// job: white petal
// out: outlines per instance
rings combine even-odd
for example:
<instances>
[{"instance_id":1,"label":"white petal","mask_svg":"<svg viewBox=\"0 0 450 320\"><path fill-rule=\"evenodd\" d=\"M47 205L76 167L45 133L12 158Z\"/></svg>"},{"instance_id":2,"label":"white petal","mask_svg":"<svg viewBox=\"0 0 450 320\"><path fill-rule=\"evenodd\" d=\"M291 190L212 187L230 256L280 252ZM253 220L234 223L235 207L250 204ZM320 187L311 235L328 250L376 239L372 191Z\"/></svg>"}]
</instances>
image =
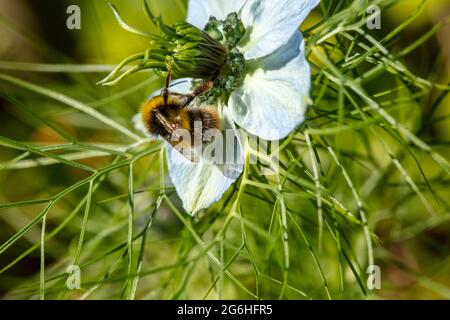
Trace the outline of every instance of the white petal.
<instances>
[{"instance_id":1,"label":"white petal","mask_svg":"<svg viewBox=\"0 0 450 320\"><path fill-rule=\"evenodd\" d=\"M320 0L270 0L266 1L260 0L249 0L243 7L241 13L241 18L249 34L243 39L244 44L241 44L241 48L247 60L263 57L273 52L288 42L291 37L298 29L301 24L313 8L319 4Z\"/></svg>"},{"instance_id":2,"label":"white petal","mask_svg":"<svg viewBox=\"0 0 450 320\"><path fill-rule=\"evenodd\" d=\"M167 158L170 178L177 192L183 203L184 209L189 213L194 214L203 209L207 208L220 199L242 172L243 168L243 159L240 144L236 146L238 151L236 162L227 164L217 164L204 157L200 157L199 162L195 163L188 160L177 150L173 148L170 144L166 144ZM234 131L232 122L227 122L227 126ZM226 152L232 152L235 150L226 150Z\"/></svg>"},{"instance_id":3,"label":"white petal","mask_svg":"<svg viewBox=\"0 0 450 320\"><path fill-rule=\"evenodd\" d=\"M213 16L220 20L225 19L228 14L232 12L238 12L241 8L245 2L245 0L189 0L188 10L187 21L198 28L203 29L208 21L210 16Z\"/></svg>"},{"instance_id":4,"label":"white petal","mask_svg":"<svg viewBox=\"0 0 450 320\"><path fill-rule=\"evenodd\" d=\"M309 94L311 78L309 65L304 55L304 43L302 35L297 31L288 43L269 56L259 60L255 71L248 73L242 86L235 91L230 98L228 105L231 116L236 123L250 133L266 140L277 140L285 137L300 124L304 121L304 116L309 100Z\"/></svg>"},{"instance_id":5,"label":"white petal","mask_svg":"<svg viewBox=\"0 0 450 320\"><path fill-rule=\"evenodd\" d=\"M135 129L143 134L148 137L152 137L152 138L154 137L150 135L144 125L142 121L142 118L140 113L138 113L132 117L132 122L133 126Z\"/></svg>"}]
</instances>

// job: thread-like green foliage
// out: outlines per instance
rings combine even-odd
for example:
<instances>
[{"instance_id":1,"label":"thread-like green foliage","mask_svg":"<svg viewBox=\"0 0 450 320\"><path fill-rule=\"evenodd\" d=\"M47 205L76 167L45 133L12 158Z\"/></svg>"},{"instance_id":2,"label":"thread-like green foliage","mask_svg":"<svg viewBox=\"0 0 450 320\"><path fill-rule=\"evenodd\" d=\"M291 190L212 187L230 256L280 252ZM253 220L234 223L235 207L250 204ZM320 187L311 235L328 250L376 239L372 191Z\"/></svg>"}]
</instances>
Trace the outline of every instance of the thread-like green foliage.
<instances>
[{"instance_id":1,"label":"thread-like green foliage","mask_svg":"<svg viewBox=\"0 0 450 320\"><path fill-rule=\"evenodd\" d=\"M397 277L407 277L409 286L401 297L450 299L448 281L449 189L448 141L432 129L441 120L432 114L444 106L450 87L435 80L445 63L440 60L419 74L405 57L420 53L446 23L441 23L409 44L394 45L423 11L423 4L403 23L378 30L367 30L367 7L373 3L387 11L397 1L324 1L309 19L311 27L303 28L313 75L312 105L302 126L280 143L278 151L280 164L279 176L269 177L260 174L268 164L246 165L242 176L219 202L195 218L184 212L166 174L163 144L142 138L132 127L130 119L146 96L162 82L145 74L115 87L98 89L99 72L111 71L109 65L39 64L0 61L0 96L15 127L5 123L0 138L0 292L7 298L76 299L179 299L183 298L318 299L360 299L370 297L399 297ZM367 265L380 265L382 273L382 290L367 288ZM69 265L79 265L81 273L81 290L69 290L66 285ZM50 81L47 72L61 73L66 76L58 83ZM37 73L39 81L14 71ZM14 25L2 19L1 23L14 29ZM98 10L108 11L98 4L92 4ZM46 46L29 36L29 41Z\"/></svg>"}]
</instances>

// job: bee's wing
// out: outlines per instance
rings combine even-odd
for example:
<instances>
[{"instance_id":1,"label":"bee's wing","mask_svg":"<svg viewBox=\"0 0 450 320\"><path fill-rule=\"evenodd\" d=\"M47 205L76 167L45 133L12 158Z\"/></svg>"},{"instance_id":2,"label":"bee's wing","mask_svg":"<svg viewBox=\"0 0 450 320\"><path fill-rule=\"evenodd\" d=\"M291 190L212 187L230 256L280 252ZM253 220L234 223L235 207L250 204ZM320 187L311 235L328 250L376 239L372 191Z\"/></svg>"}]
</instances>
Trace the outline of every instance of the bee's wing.
<instances>
[{"instance_id":1,"label":"bee's wing","mask_svg":"<svg viewBox=\"0 0 450 320\"><path fill-rule=\"evenodd\" d=\"M188 130L175 123L171 123L164 115L157 111L155 111L155 116L158 120L161 126L163 126L167 133L166 135L162 135L162 138L171 145L188 160L192 162L199 162L199 157L198 155L200 151L195 150L193 143L193 138L192 133Z\"/></svg>"}]
</instances>

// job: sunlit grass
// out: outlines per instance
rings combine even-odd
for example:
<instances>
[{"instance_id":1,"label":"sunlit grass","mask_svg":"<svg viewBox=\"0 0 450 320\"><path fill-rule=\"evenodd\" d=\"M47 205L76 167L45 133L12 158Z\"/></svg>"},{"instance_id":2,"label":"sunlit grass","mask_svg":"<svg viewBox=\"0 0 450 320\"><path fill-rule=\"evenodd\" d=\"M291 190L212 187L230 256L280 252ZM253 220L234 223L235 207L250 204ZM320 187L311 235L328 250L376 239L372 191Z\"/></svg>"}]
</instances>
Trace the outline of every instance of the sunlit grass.
<instances>
[{"instance_id":1,"label":"sunlit grass","mask_svg":"<svg viewBox=\"0 0 450 320\"><path fill-rule=\"evenodd\" d=\"M0 256L0 286L6 298L75 299L180 299L184 298L319 299L390 297L396 293L394 265L411 283L406 297L450 298L448 286L449 168L448 141L438 134L431 135L426 131L434 124L433 111L443 107L450 88L436 79L444 63L437 64L425 74L416 75L403 59L422 48L449 20L440 23L405 47L399 49L391 46L423 11L422 5L402 23L389 30L371 31L366 29L368 1L323 1L316 12L317 23L304 30L313 76L312 106L303 125L279 144L279 156L280 168L275 176L264 176L261 172L268 164L246 165L243 174L221 201L195 218L184 212L168 178L161 144L141 137L132 127L130 119L146 96L161 83L151 71L111 88L100 88L94 84L112 68L108 59L104 64L44 63L0 62L0 94L11 117L17 120L16 131L2 132L0 139L0 217L4 222ZM367 286L367 265L380 265L383 277L382 290L371 290ZM81 270L81 290L69 290L66 286L69 265L79 265ZM20 275L25 264L39 260L27 276ZM39 139L35 132L44 128L51 133L49 139ZM370 1L387 9L396 1ZM53 81L47 74L64 74L64 80ZM21 139L20 129L29 132L27 141ZM440 241L439 233L447 237L447 246Z\"/></svg>"}]
</instances>

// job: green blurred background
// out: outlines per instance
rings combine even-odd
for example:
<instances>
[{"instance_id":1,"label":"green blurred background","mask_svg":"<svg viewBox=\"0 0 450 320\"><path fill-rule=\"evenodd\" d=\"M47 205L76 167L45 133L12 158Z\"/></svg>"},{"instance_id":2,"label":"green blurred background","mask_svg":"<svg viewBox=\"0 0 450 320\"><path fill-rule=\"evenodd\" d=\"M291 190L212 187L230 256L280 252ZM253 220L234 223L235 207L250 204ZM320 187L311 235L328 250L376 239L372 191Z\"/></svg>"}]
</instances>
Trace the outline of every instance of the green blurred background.
<instances>
[{"instance_id":1,"label":"green blurred background","mask_svg":"<svg viewBox=\"0 0 450 320\"><path fill-rule=\"evenodd\" d=\"M8 62L60 64L90 64L113 65L128 55L145 50L147 41L121 30L106 3L113 2L130 25L157 32L145 18L139 0L66 0L0 0L0 71L67 95L85 103L133 131L130 120L147 96L163 84L151 71L135 75L112 88L95 86L105 73L62 72L58 73L12 70L26 68L30 65L15 65ZM429 157L418 154L418 159L440 200L434 207L437 214L430 216L414 193L399 182L402 176L393 168L365 199L368 204L372 229L379 238L375 257L382 269L382 289L374 293L374 298L426 299L450 299L449 255L450 241L449 207L447 200L450 195L449 179ZM120 299L127 265L121 249L127 238L127 170L119 170L111 173L94 194L81 262L94 261L82 271L82 290L69 291L64 289L64 272L74 255L83 219L83 208L76 214L55 237L46 241L47 298L78 298L101 282L88 298ZM202 253L172 210L165 205L156 216L147 238L142 276L137 293L137 298L202 298L215 278L206 258L193 265L180 261ZM13 169L0 166L0 204L47 198L90 175L85 171L62 164L47 165L37 162L20 160ZM53 100L0 80L0 88L38 114L80 141L117 149L129 145L128 139L88 116ZM406 102L397 102L396 118L429 143L448 159L450 132L450 97L445 94L437 109L431 113L429 107L441 92L431 92L422 100L408 100L411 91L397 93ZM267 246L277 248L279 244L259 234L270 224L271 208L255 198L247 197L242 205L252 234L249 241L257 261L262 260L257 269L271 278L259 277L262 298L276 298L281 285L274 280L281 277L282 252L266 253ZM450 64L450 27L445 27L414 51L403 58L403 62L416 75L437 83L449 84ZM0 98L0 136L38 146L67 143L57 133L28 113L5 99ZM37 298L39 286L40 256L38 247L0 273L0 298ZM141 191L136 196L136 230L146 225L153 204L158 194L159 172L158 155L138 160L135 167L136 189ZM307 298L326 298L323 282L305 244L293 238L291 245L293 283L307 293ZM391 51L398 52L450 16L449 1L428 0L422 12L402 33L388 44ZM344 272L345 289L341 291L338 276L339 257L335 253L336 247L326 245L318 255L333 298L359 298L364 297L349 269ZM0 209L0 243L4 243L25 226L44 208L46 204L38 204ZM382 12L382 29L373 32L375 38L381 39L408 18L422 1L402 0ZM47 222L47 233L56 230L88 192L85 185L58 201L52 209ZM37 225L0 255L0 269L6 267L32 246L40 243L40 229ZM167 24L185 19L187 0L151 1L153 10L161 14ZM253 287L255 270L246 256L231 265L232 273L246 286ZM66 9L72 3L81 7L81 30L69 30L65 27L67 18ZM388 77L372 81L364 88L373 95L397 86L396 80ZM344 226L356 256L364 256L364 244L361 232ZM204 221L195 221L196 230L215 230L213 215L225 215L220 204L213 207ZM113 162L113 157L104 155L77 159L74 151L76 161L98 169ZM342 180L330 180L330 191L344 202L350 192ZM224 282L222 298L250 298L233 283ZM362 167L349 165L351 174L361 189L368 176ZM240 228L237 220L234 231L227 235L227 249L232 250L239 246ZM0 145L0 163L4 164L23 153ZM316 220L314 207L299 200L292 200L293 207L305 207L305 215L312 220ZM403 163L413 178L420 180L421 174L412 158ZM322 19L321 9L317 9L303 25L304 31ZM317 228L306 223L304 230L315 248ZM390 160L389 155L378 146L371 156L382 162ZM288 289L284 298L301 299L306 297L295 290ZM423 182L419 186L428 200L432 198ZM347 143L347 148L356 151L358 144ZM179 208L179 199L173 194L171 198ZM325 235L324 242L331 241L331 236ZM31 154L27 159L42 158ZM213 290L207 297L216 298Z\"/></svg>"}]
</instances>

